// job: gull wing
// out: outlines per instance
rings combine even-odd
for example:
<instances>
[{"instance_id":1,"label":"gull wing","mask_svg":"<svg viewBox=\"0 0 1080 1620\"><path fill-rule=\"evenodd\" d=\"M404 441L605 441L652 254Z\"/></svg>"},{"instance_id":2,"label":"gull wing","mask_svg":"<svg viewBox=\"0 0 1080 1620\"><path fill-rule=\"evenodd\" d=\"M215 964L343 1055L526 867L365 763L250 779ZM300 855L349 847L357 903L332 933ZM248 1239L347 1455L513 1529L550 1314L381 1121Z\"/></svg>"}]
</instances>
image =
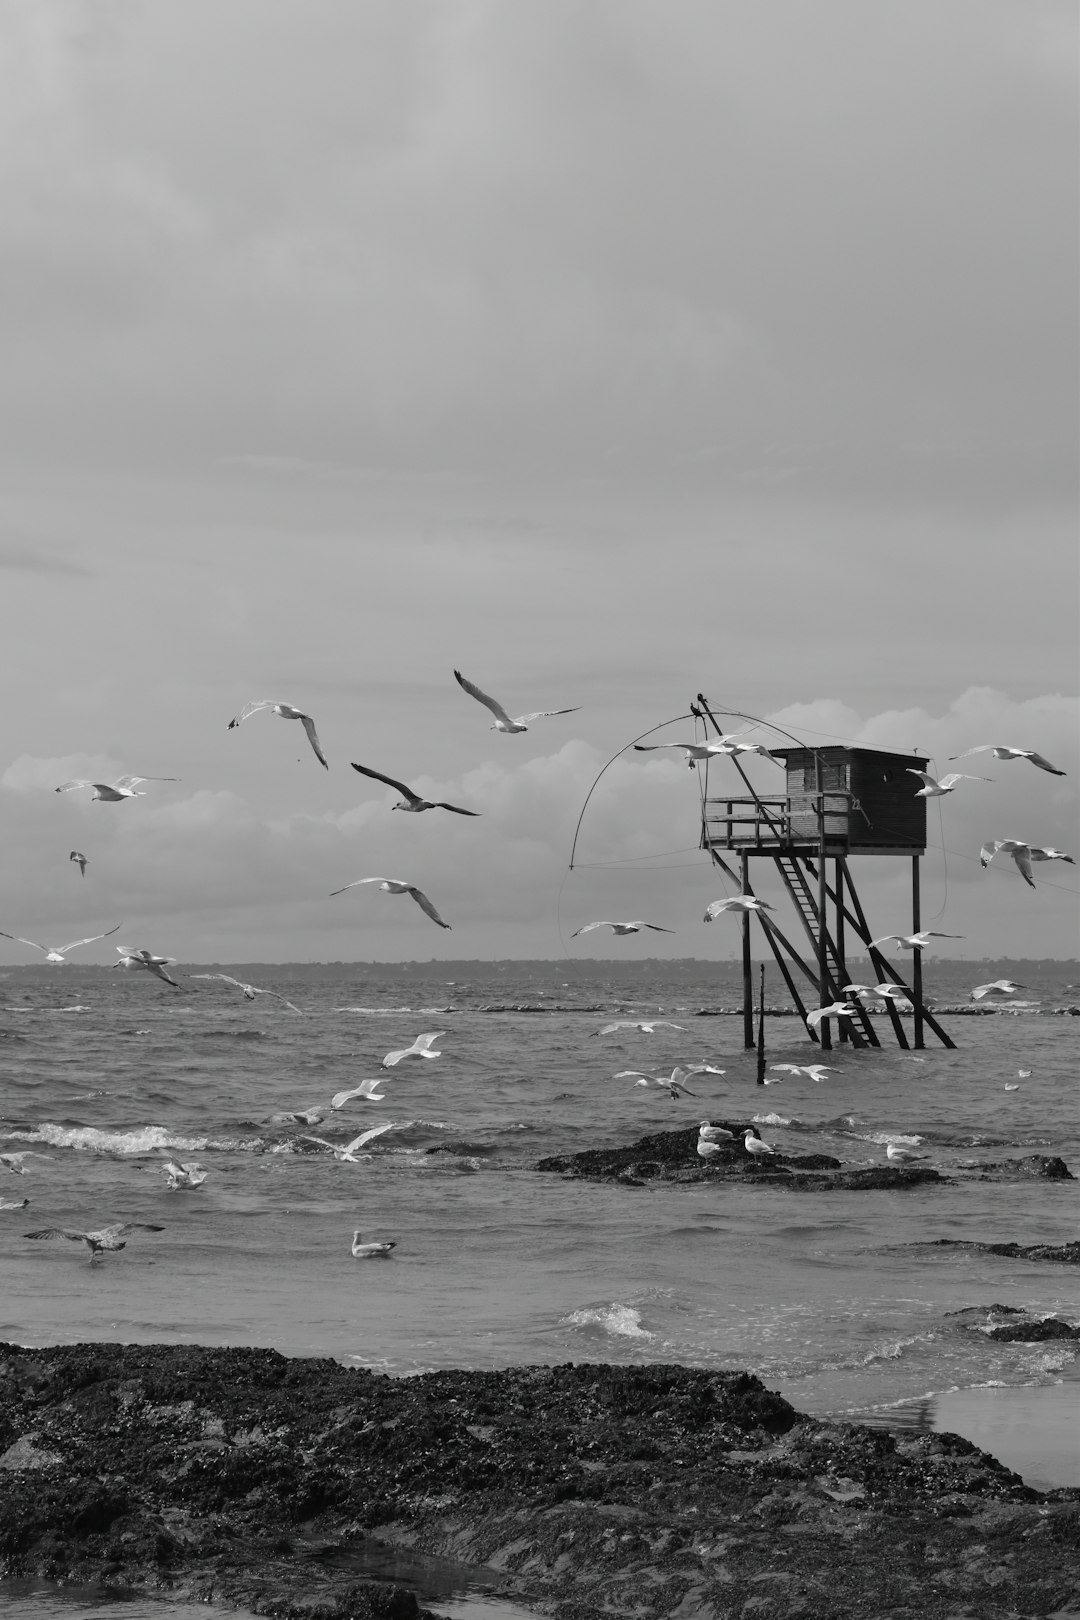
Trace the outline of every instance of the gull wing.
<instances>
[{"instance_id":1,"label":"gull wing","mask_svg":"<svg viewBox=\"0 0 1080 1620\"><path fill-rule=\"evenodd\" d=\"M905 937L895 934L886 936L882 936L874 940L869 941L869 948L875 948L893 942L901 944Z\"/></svg>"},{"instance_id":2,"label":"gull wing","mask_svg":"<svg viewBox=\"0 0 1080 1620\"><path fill-rule=\"evenodd\" d=\"M395 1127L396 1122L390 1121L371 1128L359 1135L342 1150L346 1154L350 1154L356 1151L366 1143L374 1138Z\"/></svg>"},{"instance_id":3,"label":"gull wing","mask_svg":"<svg viewBox=\"0 0 1080 1620\"><path fill-rule=\"evenodd\" d=\"M420 797L403 783L373 769L365 767L354 762L350 762L353 769L359 773L392 787L398 791L411 803L420 803Z\"/></svg>"},{"instance_id":4,"label":"gull wing","mask_svg":"<svg viewBox=\"0 0 1080 1620\"><path fill-rule=\"evenodd\" d=\"M914 768L906 768L906 773L915 775L921 779L926 786L936 786L940 785L932 776L925 772Z\"/></svg>"},{"instance_id":5,"label":"gull wing","mask_svg":"<svg viewBox=\"0 0 1080 1620\"><path fill-rule=\"evenodd\" d=\"M72 779L56 787L54 791L61 793L80 788L89 786L94 787L98 787L102 785L85 779Z\"/></svg>"},{"instance_id":6,"label":"gull wing","mask_svg":"<svg viewBox=\"0 0 1080 1620\"><path fill-rule=\"evenodd\" d=\"M385 883L397 881L378 877L372 877L359 880L355 880L336 891L331 891L331 897L347 891L353 887L374 883Z\"/></svg>"},{"instance_id":7,"label":"gull wing","mask_svg":"<svg viewBox=\"0 0 1080 1620\"><path fill-rule=\"evenodd\" d=\"M954 756L948 756L950 762L982 752L993 751L996 745L976 745L966 749Z\"/></svg>"},{"instance_id":8,"label":"gull wing","mask_svg":"<svg viewBox=\"0 0 1080 1620\"><path fill-rule=\"evenodd\" d=\"M614 923L606 921L594 921L581 927L573 932L569 937L573 938L601 927L615 927Z\"/></svg>"},{"instance_id":9,"label":"gull wing","mask_svg":"<svg viewBox=\"0 0 1080 1620\"><path fill-rule=\"evenodd\" d=\"M243 706L241 710L228 724L227 729L232 729L238 726L254 713L264 709L275 707L275 700L252 700Z\"/></svg>"},{"instance_id":10,"label":"gull wing","mask_svg":"<svg viewBox=\"0 0 1080 1620\"><path fill-rule=\"evenodd\" d=\"M202 973L191 975L191 978L205 980L218 980L232 984L238 987L242 988L241 982L230 976L222 973Z\"/></svg>"},{"instance_id":11,"label":"gull wing","mask_svg":"<svg viewBox=\"0 0 1080 1620\"><path fill-rule=\"evenodd\" d=\"M993 780L977 776L971 775L967 773L947 773L940 781L937 785L944 789L951 788L954 784L960 780L976 780L989 781Z\"/></svg>"},{"instance_id":12,"label":"gull wing","mask_svg":"<svg viewBox=\"0 0 1080 1620\"><path fill-rule=\"evenodd\" d=\"M301 1134L300 1140L308 1141L325 1147L334 1152L338 1151L335 1145L324 1139L316 1138L314 1136Z\"/></svg>"},{"instance_id":13,"label":"gull wing","mask_svg":"<svg viewBox=\"0 0 1080 1620\"><path fill-rule=\"evenodd\" d=\"M654 1077L645 1075L643 1071L620 1071L612 1078L627 1078L631 1077L649 1082L654 1079L659 1083L664 1084L668 1083L666 1077Z\"/></svg>"},{"instance_id":14,"label":"gull wing","mask_svg":"<svg viewBox=\"0 0 1080 1620\"><path fill-rule=\"evenodd\" d=\"M508 725L516 724L499 702L484 692L455 669L454 674L455 678L464 691L488 708L495 715L496 719Z\"/></svg>"},{"instance_id":15,"label":"gull wing","mask_svg":"<svg viewBox=\"0 0 1080 1620\"><path fill-rule=\"evenodd\" d=\"M538 718L551 717L573 712L578 712L581 706L575 706L552 711L535 711L515 717L514 724L526 724Z\"/></svg>"},{"instance_id":16,"label":"gull wing","mask_svg":"<svg viewBox=\"0 0 1080 1620\"><path fill-rule=\"evenodd\" d=\"M71 1241L85 1241L88 1234L55 1227L50 1227L36 1230L22 1234L26 1238L40 1240L48 1240L54 1238L64 1238Z\"/></svg>"},{"instance_id":17,"label":"gull wing","mask_svg":"<svg viewBox=\"0 0 1080 1620\"><path fill-rule=\"evenodd\" d=\"M117 789L130 789L143 782L156 781L178 781L182 779L167 777L168 778L149 777L138 775L123 775L110 785Z\"/></svg>"},{"instance_id":18,"label":"gull wing","mask_svg":"<svg viewBox=\"0 0 1080 1620\"><path fill-rule=\"evenodd\" d=\"M41 945L36 942L25 939L20 936L13 936L1 930L0 935L35 948L48 955L50 948Z\"/></svg>"},{"instance_id":19,"label":"gull wing","mask_svg":"<svg viewBox=\"0 0 1080 1620\"><path fill-rule=\"evenodd\" d=\"M435 907L425 893L414 885L409 885L408 892L419 906L436 924L445 929L449 930L451 926L442 919Z\"/></svg>"},{"instance_id":20,"label":"gull wing","mask_svg":"<svg viewBox=\"0 0 1080 1620\"><path fill-rule=\"evenodd\" d=\"M660 925L655 925L649 922L642 921L635 924L639 928L643 927L654 931L673 932L675 931Z\"/></svg>"},{"instance_id":21,"label":"gull wing","mask_svg":"<svg viewBox=\"0 0 1080 1620\"><path fill-rule=\"evenodd\" d=\"M297 1014L303 1016L303 1011L285 997L279 993L271 990L261 989L254 987L256 994L261 994L268 995L276 999L282 1000L284 1004Z\"/></svg>"},{"instance_id":22,"label":"gull wing","mask_svg":"<svg viewBox=\"0 0 1080 1620\"><path fill-rule=\"evenodd\" d=\"M110 1237L120 1237L137 1230L161 1231L165 1229L163 1225L153 1223L135 1222L128 1222L113 1225L87 1235L99 1238Z\"/></svg>"},{"instance_id":23,"label":"gull wing","mask_svg":"<svg viewBox=\"0 0 1080 1620\"><path fill-rule=\"evenodd\" d=\"M1022 846L1012 851L1013 860L1025 881L1032 887L1036 887L1033 877L1032 864L1032 852L1027 846Z\"/></svg>"},{"instance_id":24,"label":"gull wing","mask_svg":"<svg viewBox=\"0 0 1080 1620\"><path fill-rule=\"evenodd\" d=\"M103 938L108 937L117 932L122 925L116 925L116 927L100 935L82 939L54 948L59 952L63 953L74 949L79 946L91 943Z\"/></svg>"},{"instance_id":25,"label":"gull wing","mask_svg":"<svg viewBox=\"0 0 1080 1620\"><path fill-rule=\"evenodd\" d=\"M1066 772L1052 765L1045 757L1034 751L1024 751L1023 755L1035 766L1050 773L1065 776Z\"/></svg>"},{"instance_id":26,"label":"gull wing","mask_svg":"<svg viewBox=\"0 0 1080 1620\"><path fill-rule=\"evenodd\" d=\"M446 1034L446 1030L422 1034L417 1037L413 1044L414 1048L418 1051L425 1051L429 1050L434 1042Z\"/></svg>"},{"instance_id":27,"label":"gull wing","mask_svg":"<svg viewBox=\"0 0 1080 1620\"><path fill-rule=\"evenodd\" d=\"M328 762L320 744L316 731L313 719L305 714L301 714L301 723L316 756L326 769L328 769Z\"/></svg>"}]
</instances>

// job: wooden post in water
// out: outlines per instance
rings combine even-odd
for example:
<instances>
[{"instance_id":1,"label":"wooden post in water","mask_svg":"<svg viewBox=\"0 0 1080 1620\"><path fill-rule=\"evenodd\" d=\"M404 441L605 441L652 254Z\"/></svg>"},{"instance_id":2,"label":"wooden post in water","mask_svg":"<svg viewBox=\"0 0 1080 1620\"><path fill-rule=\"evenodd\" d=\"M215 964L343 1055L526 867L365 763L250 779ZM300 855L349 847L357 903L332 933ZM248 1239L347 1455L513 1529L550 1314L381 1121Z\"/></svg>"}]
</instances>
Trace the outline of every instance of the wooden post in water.
<instances>
[{"instance_id":1,"label":"wooden post in water","mask_svg":"<svg viewBox=\"0 0 1080 1620\"><path fill-rule=\"evenodd\" d=\"M828 938L826 922L827 891L824 781L821 755L818 751L815 756L815 770L818 823L818 915L817 966L819 985L819 1007L827 1006L830 999L828 989ZM826 1018L819 1022L818 1029L822 1050L832 1050L830 1020Z\"/></svg>"},{"instance_id":2,"label":"wooden post in water","mask_svg":"<svg viewBox=\"0 0 1080 1620\"><path fill-rule=\"evenodd\" d=\"M744 1048L749 1051L754 1045L752 968L751 951L751 919L749 911L744 911L741 918L742 932L743 1019ZM744 850L740 855L740 869L741 891L744 895L749 892L749 858Z\"/></svg>"},{"instance_id":3,"label":"wooden post in water","mask_svg":"<svg viewBox=\"0 0 1080 1620\"><path fill-rule=\"evenodd\" d=\"M846 966L844 899L844 880L841 859L837 857L834 861L834 900L836 916L835 931L835 942L838 972L837 987L843 996L843 984L847 982L849 977ZM850 1040L851 1036L846 1022L840 1019L838 1026L842 1044Z\"/></svg>"},{"instance_id":4,"label":"wooden post in water","mask_svg":"<svg viewBox=\"0 0 1080 1620\"><path fill-rule=\"evenodd\" d=\"M916 1049L923 1049L925 1045L923 1022L923 996L921 951L916 948L912 953L913 959L912 980L914 1011L913 1017L914 1037L913 1044ZM920 932L921 924L920 881L920 859L915 855L912 859L912 933Z\"/></svg>"},{"instance_id":5,"label":"wooden post in water","mask_svg":"<svg viewBox=\"0 0 1080 1620\"><path fill-rule=\"evenodd\" d=\"M762 961L760 969L759 1012L758 1017L757 1044L756 1083L761 1086L765 1085L766 1055L765 1050L764 1017L765 1008L764 999L765 965Z\"/></svg>"}]
</instances>

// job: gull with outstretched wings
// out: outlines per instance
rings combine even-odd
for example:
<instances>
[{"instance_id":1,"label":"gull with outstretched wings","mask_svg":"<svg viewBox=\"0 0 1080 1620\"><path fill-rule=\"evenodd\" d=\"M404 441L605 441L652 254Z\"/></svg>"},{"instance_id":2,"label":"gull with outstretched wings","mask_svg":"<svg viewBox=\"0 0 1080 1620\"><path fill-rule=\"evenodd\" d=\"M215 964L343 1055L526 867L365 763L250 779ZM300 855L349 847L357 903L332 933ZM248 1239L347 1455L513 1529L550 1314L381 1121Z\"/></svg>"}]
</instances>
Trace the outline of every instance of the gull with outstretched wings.
<instances>
[{"instance_id":1,"label":"gull with outstretched wings","mask_svg":"<svg viewBox=\"0 0 1080 1620\"><path fill-rule=\"evenodd\" d=\"M54 947L47 947L19 936L13 936L1 930L0 935L24 944L43 952L48 962L58 964L64 964L67 953L83 945L90 944L107 937L119 930L122 925L116 925L116 927L100 935L77 940L65 945Z\"/></svg>"},{"instance_id":2,"label":"gull with outstretched wings","mask_svg":"<svg viewBox=\"0 0 1080 1620\"><path fill-rule=\"evenodd\" d=\"M967 937L931 930L924 930L907 935L891 934L868 942L871 949L893 942L900 948L916 950L923 950L929 943L930 939L935 937L956 938Z\"/></svg>"},{"instance_id":3,"label":"gull with outstretched wings","mask_svg":"<svg viewBox=\"0 0 1080 1620\"><path fill-rule=\"evenodd\" d=\"M680 749L684 752L687 764L690 769L697 763L713 757L733 756L739 754L755 754L769 759L776 763L783 763L763 745L758 743L739 742L739 733L721 736L713 742L693 743L678 742L653 745L634 744L635 751L656 751L666 749Z\"/></svg>"},{"instance_id":4,"label":"gull with outstretched wings","mask_svg":"<svg viewBox=\"0 0 1080 1620\"><path fill-rule=\"evenodd\" d=\"M730 912L759 912L774 909L770 904L753 895L743 894L714 901L710 903L704 915L704 921L711 922L721 915Z\"/></svg>"},{"instance_id":5,"label":"gull with outstretched wings","mask_svg":"<svg viewBox=\"0 0 1080 1620\"><path fill-rule=\"evenodd\" d=\"M430 801L417 794L405 784L384 774L354 762L350 762L353 769L361 774L390 786L403 795L402 800L391 808L413 813L419 813L436 808L467 816L475 817L482 814L444 801Z\"/></svg>"},{"instance_id":6,"label":"gull with outstretched wings","mask_svg":"<svg viewBox=\"0 0 1080 1620\"><path fill-rule=\"evenodd\" d=\"M831 1017L853 1016L857 1014L857 1009L848 1002L835 1002L826 1006L812 1009L807 1013L805 1021L810 1028L817 1030L824 1019Z\"/></svg>"},{"instance_id":7,"label":"gull with outstretched wings","mask_svg":"<svg viewBox=\"0 0 1080 1620\"><path fill-rule=\"evenodd\" d=\"M359 1149L372 1139L394 1128L396 1122L390 1121L374 1127L362 1133L345 1145L334 1144L326 1140L305 1135L301 1139L328 1148L338 1162L359 1162L356 1157Z\"/></svg>"},{"instance_id":8,"label":"gull with outstretched wings","mask_svg":"<svg viewBox=\"0 0 1080 1620\"><path fill-rule=\"evenodd\" d=\"M454 674L455 678L464 691L488 708L495 717L495 723L491 728L507 734L526 732L529 723L539 718L556 716L577 711L579 706L551 711L535 711L512 718L499 702L484 692L455 669Z\"/></svg>"},{"instance_id":9,"label":"gull with outstretched wings","mask_svg":"<svg viewBox=\"0 0 1080 1620\"><path fill-rule=\"evenodd\" d=\"M94 791L91 799L117 803L122 800L146 795L138 789L138 784L143 782L176 781L181 779L150 777L135 775L124 775L112 783L105 783L84 779L76 779L70 780L56 787L55 791L61 793L81 788L92 787ZM71 857L78 859L77 854Z\"/></svg>"},{"instance_id":10,"label":"gull with outstretched wings","mask_svg":"<svg viewBox=\"0 0 1080 1620\"><path fill-rule=\"evenodd\" d=\"M440 1051L433 1049L433 1042L445 1035L445 1031L420 1034L408 1048L395 1050L387 1054L382 1061L383 1068L396 1066L405 1059L412 1057L423 1059L434 1059L441 1055Z\"/></svg>"},{"instance_id":11,"label":"gull with outstretched wings","mask_svg":"<svg viewBox=\"0 0 1080 1620\"><path fill-rule=\"evenodd\" d=\"M269 709L279 717L290 720L299 720L302 724L315 755L322 765L328 769L328 763L318 738L313 719L308 715L292 705L271 700L253 700L245 705L242 709L228 724L227 729L234 729L253 714L261 710Z\"/></svg>"},{"instance_id":12,"label":"gull with outstretched wings","mask_svg":"<svg viewBox=\"0 0 1080 1620\"><path fill-rule=\"evenodd\" d=\"M970 1000L979 1001L989 996L1009 996L1026 987L1015 981L1002 979L977 986L970 991Z\"/></svg>"},{"instance_id":13,"label":"gull with outstretched wings","mask_svg":"<svg viewBox=\"0 0 1080 1620\"><path fill-rule=\"evenodd\" d=\"M302 1015L302 1011L280 993L264 989L236 979L224 973L200 973L191 975L192 979L213 980L219 980L234 986L239 989L247 1000L254 1000L257 996L266 995L283 1001L286 1006L296 1013Z\"/></svg>"},{"instance_id":14,"label":"gull with outstretched wings","mask_svg":"<svg viewBox=\"0 0 1080 1620\"><path fill-rule=\"evenodd\" d=\"M165 967L175 962L175 958L156 955L145 948L134 948L122 946L116 948L120 955L120 960L113 966L129 970L147 970L163 981L179 989L178 983L165 971Z\"/></svg>"},{"instance_id":15,"label":"gull with outstretched wings","mask_svg":"<svg viewBox=\"0 0 1080 1620\"><path fill-rule=\"evenodd\" d=\"M916 791L915 796L927 798L934 796L941 796L955 791L957 783L962 780L973 780L988 781L993 780L961 773L949 773L938 780L927 773L913 768L906 768L907 774L914 774L922 779L924 787Z\"/></svg>"},{"instance_id":16,"label":"gull with outstretched wings","mask_svg":"<svg viewBox=\"0 0 1080 1620\"><path fill-rule=\"evenodd\" d=\"M1045 757L1033 750L1002 745L975 745L954 756L949 756L950 761L985 752L991 752L995 759L1006 761L1025 758L1038 768L1049 773L1063 776L1067 773L1051 764Z\"/></svg>"},{"instance_id":17,"label":"gull with outstretched wings","mask_svg":"<svg viewBox=\"0 0 1080 1620\"><path fill-rule=\"evenodd\" d=\"M126 1245L126 1235L137 1230L161 1231L165 1228L158 1224L138 1222L128 1222L115 1224L95 1231L72 1230L56 1227L47 1227L23 1234L25 1238L43 1240L62 1238L76 1242L85 1242L89 1249L92 1263L102 1251L121 1251Z\"/></svg>"},{"instance_id":18,"label":"gull with outstretched wings","mask_svg":"<svg viewBox=\"0 0 1080 1620\"><path fill-rule=\"evenodd\" d=\"M407 881L377 877L372 877L354 881L331 893L331 898L354 887L375 883L382 891L396 895L407 894L411 896L419 907L440 927L449 930L451 926L442 919L432 902L422 890Z\"/></svg>"},{"instance_id":19,"label":"gull with outstretched wings","mask_svg":"<svg viewBox=\"0 0 1080 1620\"><path fill-rule=\"evenodd\" d=\"M604 1035L616 1032L623 1029L636 1029L650 1034L660 1027L669 1027L677 1030L684 1031L685 1027L676 1024L669 1020L659 1018L650 1020L622 1020L609 1023L593 1034Z\"/></svg>"},{"instance_id":20,"label":"gull with outstretched wings","mask_svg":"<svg viewBox=\"0 0 1080 1620\"><path fill-rule=\"evenodd\" d=\"M642 920L625 922L603 921L591 922L575 930L569 937L573 938L600 928L612 928L614 936L622 936L632 934L644 929L649 929L654 931L675 932L671 929Z\"/></svg>"},{"instance_id":21,"label":"gull with outstretched wings","mask_svg":"<svg viewBox=\"0 0 1080 1620\"><path fill-rule=\"evenodd\" d=\"M381 1075L377 1077L365 1079L357 1087L336 1093L331 1100L330 1107L332 1111L338 1110L351 1100L358 1097L367 1101L380 1102L385 1100L386 1093L377 1089L393 1077Z\"/></svg>"}]
</instances>

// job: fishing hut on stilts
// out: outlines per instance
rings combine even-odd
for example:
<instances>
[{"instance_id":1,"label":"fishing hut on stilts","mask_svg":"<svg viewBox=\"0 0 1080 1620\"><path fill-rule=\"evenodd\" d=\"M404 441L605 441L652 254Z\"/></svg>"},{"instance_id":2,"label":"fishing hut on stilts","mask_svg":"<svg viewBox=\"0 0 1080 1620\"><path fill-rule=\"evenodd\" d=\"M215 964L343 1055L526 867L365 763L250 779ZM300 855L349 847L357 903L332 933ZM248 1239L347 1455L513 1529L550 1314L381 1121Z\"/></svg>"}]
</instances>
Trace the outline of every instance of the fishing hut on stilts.
<instances>
[{"instance_id":1,"label":"fishing hut on stilts","mask_svg":"<svg viewBox=\"0 0 1080 1620\"><path fill-rule=\"evenodd\" d=\"M871 934L848 863L850 855L901 858L911 862L911 932L920 930L920 860L926 849L926 806L909 771L926 769L927 758L859 747L769 746L769 753L784 764L787 779L783 796L756 793L734 752L730 757L747 790L746 796L703 796L701 845L743 894L753 894L752 863L770 862L778 873L806 942L797 950L771 911L754 912L809 1037L827 1051L833 1046L829 1018L821 1019L817 1032L805 1023L808 1010L844 1001L843 986L851 981L846 961L847 942L852 935L867 949L879 984L897 984L912 1005L912 1040L892 998L883 999L898 1046L924 1048L926 1028L948 1049L956 1045L923 1003L920 950L913 950L910 984L871 942ZM836 1019L840 1042L880 1047L880 1038L861 998L852 998L856 1012ZM755 1046L751 957L751 913L742 913L743 1017L745 1048ZM694 711L722 737L723 733L706 699L699 693Z\"/></svg>"}]
</instances>

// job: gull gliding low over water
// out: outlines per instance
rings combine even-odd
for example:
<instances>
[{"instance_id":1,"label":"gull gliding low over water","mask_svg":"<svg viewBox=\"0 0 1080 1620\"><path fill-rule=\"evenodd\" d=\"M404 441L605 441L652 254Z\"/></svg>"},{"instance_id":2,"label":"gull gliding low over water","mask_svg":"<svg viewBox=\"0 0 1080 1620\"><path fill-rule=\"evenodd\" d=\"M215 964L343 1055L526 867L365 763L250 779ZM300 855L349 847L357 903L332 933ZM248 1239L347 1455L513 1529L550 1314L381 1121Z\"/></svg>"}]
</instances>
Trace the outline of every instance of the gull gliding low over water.
<instances>
[{"instance_id":1,"label":"gull gliding low over water","mask_svg":"<svg viewBox=\"0 0 1080 1620\"><path fill-rule=\"evenodd\" d=\"M1001 745L976 745L955 756L949 756L950 761L983 752L991 752L996 760L1005 760L1026 759L1041 770L1054 774L1063 776L1068 773L1052 765L1045 757L1033 750Z\"/></svg>"},{"instance_id":2,"label":"gull gliding low over water","mask_svg":"<svg viewBox=\"0 0 1080 1620\"><path fill-rule=\"evenodd\" d=\"M192 979L211 980L219 980L239 988L247 1000L254 1000L257 996L266 995L282 1000L286 1006L295 1013L303 1015L301 1010L281 994L240 981L224 973L191 974Z\"/></svg>"},{"instance_id":3,"label":"gull gliding low over water","mask_svg":"<svg viewBox=\"0 0 1080 1620\"><path fill-rule=\"evenodd\" d=\"M112 935L123 925L117 925L99 936L92 936L57 947L47 947L27 939L0 931L0 937L5 937L32 947L44 953L47 962L64 965L67 953L83 945L89 944Z\"/></svg>"},{"instance_id":4,"label":"gull gliding low over water","mask_svg":"<svg viewBox=\"0 0 1080 1620\"><path fill-rule=\"evenodd\" d=\"M593 1033L597 1035L604 1035L616 1032L623 1029L636 1029L646 1033L653 1033L658 1027L667 1027L685 1032L685 1027L676 1024L669 1020L659 1018L652 1020L638 1020L634 1021L622 1020L609 1023Z\"/></svg>"},{"instance_id":5,"label":"gull gliding low over water","mask_svg":"<svg viewBox=\"0 0 1080 1620\"><path fill-rule=\"evenodd\" d=\"M129 1222L116 1224L94 1231L80 1231L54 1227L48 1227L23 1234L25 1238L43 1240L62 1238L76 1242L85 1242L89 1249L92 1263L102 1251L121 1251L126 1245L126 1235L136 1230L161 1231L165 1228L158 1224L139 1222Z\"/></svg>"},{"instance_id":6,"label":"gull gliding low over water","mask_svg":"<svg viewBox=\"0 0 1080 1620\"><path fill-rule=\"evenodd\" d=\"M850 1002L835 1002L826 1006L812 1009L806 1015L806 1024L816 1030L824 1018L857 1015L857 1010Z\"/></svg>"},{"instance_id":7,"label":"gull gliding low over water","mask_svg":"<svg viewBox=\"0 0 1080 1620\"><path fill-rule=\"evenodd\" d=\"M638 932L643 929L649 929L655 931L674 932L674 930L642 920L626 922L600 921L591 922L575 930L569 937L573 938L600 928L611 928L615 936L629 935Z\"/></svg>"},{"instance_id":8,"label":"gull gliding low over water","mask_svg":"<svg viewBox=\"0 0 1080 1620\"><path fill-rule=\"evenodd\" d=\"M58 794L85 787L95 788L92 799L110 802L118 802L122 800L147 795L137 790L137 784L144 782L174 782L181 779L169 778L148 777L137 775L124 775L111 784L96 782L85 779L76 779L65 782L55 789Z\"/></svg>"},{"instance_id":9,"label":"gull gliding low over water","mask_svg":"<svg viewBox=\"0 0 1080 1620\"><path fill-rule=\"evenodd\" d=\"M328 1148L338 1162L358 1163L356 1156L361 1147L374 1138L395 1127L396 1122L389 1121L364 1131L344 1146L311 1136L305 1136L300 1139Z\"/></svg>"},{"instance_id":10,"label":"gull gliding low over water","mask_svg":"<svg viewBox=\"0 0 1080 1620\"><path fill-rule=\"evenodd\" d=\"M331 893L331 898L354 887L370 884L377 884L382 891L396 895L407 894L411 896L419 907L441 928L449 930L451 925L444 921L427 895L416 886L404 880L400 880L377 877L372 877L352 882Z\"/></svg>"},{"instance_id":11,"label":"gull gliding low over water","mask_svg":"<svg viewBox=\"0 0 1080 1620\"><path fill-rule=\"evenodd\" d=\"M289 720L299 720L302 724L313 751L321 764L328 770L328 762L320 744L313 719L308 715L291 705L270 700L253 700L245 705L242 709L228 724L227 729L234 729L253 714L261 710L268 709L280 717Z\"/></svg>"},{"instance_id":12,"label":"gull gliding low over water","mask_svg":"<svg viewBox=\"0 0 1080 1620\"><path fill-rule=\"evenodd\" d=\"M820 1064L800 1065L790 1063L770 1064L771 1071L785 1072L794 1075L806 1075L817 1083L822 1083L827 1072L833 1072L833 1066Z\"/></svg>"},{"instance_id":13,"label":"gull gliding low over water","mask_svg":"<svg viewBox=\"0 0 1080 1620\"><path fill-rule=\"evenodd\" d=\"M337 1111L349 1101L359 1097L367 1101L380 1102L385 1100L385 1093L377 1089L388 1082L391 1077L383 1075L377 1077L365 1079L357 1087L336 1093L331 1100L330 1107L332 1111Z\"/></svg>"},{"instance_id":14,"label":"gull gliding low over water","mask_svg":"<svg viewBox=\"0 0 1080 1620\"><path fill-rule=\"evenodd\" d=\"M382 1063L383 1068L394 1067L407 1058L414 1057L424 1059L434 1059L441 1055L440 1051L432 1049L432 1043L446 1034L446 1030L419 1035L409 1048L392 1051L383 1058Z\"/></svg>"},{"instance_id":15,"label":"gull gliding low over water","mask_svg":"<svg viewBox=\"0 0 1080 1620\"><path fill-rule=\"evenodd\" d=\"M613 1078L635 1078L635 1084L640 1087L654 1085L668 1090L674 1101L679 1095L696 1096L684 1083L686 1071L675 1069L670 1076L649 1076L640 1071L620 1071Z\"/></svg>"},{"instance_id":16,"label":"gull gliding low over water","mask_svg":"<svg viewBox=\"0 0 1080 1620\"><path fill-rule=\"evenodd\" d=\"M711 902L704 915L704 921L711 922L721 915L728 912L758 912L775 909L767 902L759 899L753 895L742 894Z\"/></svg>"},{"instance_id":17,"label":"gull gliding low over water","mask_svg":"<svg viewBox=\"0 0 1080 1620\"><path fill-rule=\"evenodd\" d=\"M129 970L147 970L160 979L176 988L180 988L178 982L165 972L165 967L175 962L175 958L156 955L145 948L136 949L124 946L116 947L121 959L113 966Z\"/></svg>"},{"instance_id":18,"label":"gull gliding low over water","mask_svg":"<svg viewBox=\"0 0 1080 1620\"><path fill-rule=\"evenodd\" d=\"M429 801L416 794L403 783L374 770L360 765L355 762L350 762L354 771L392 787L403 795L402 801L391 807L395 810L418 813L437 808L466 816L477 817L480 813L443 801Z\"/></svg>"},{"instance_id":19,"label":"gull gliding low over water","mask_svg":"<svg viewBox=\"0 0 1080 1620\"><path fill-rule=\"evenodd\" d=\"M1027 987L1012 980L998 980L974 987L970 993L970 998L976 1002L989 996L1009 996L1019 990Z\"/></svg>"},{"instance_id":20,"label":"gull gliding low over water","mask_svg":"<svg viewBox=\"0 0 1080 1620\"><path fill-rule=\"evenodd\" d=\"M550 717L578 711L578 706L551 711L535 711L511 718L499 702L484 692L455 669L454 674L455 678L464 691L488 708L495 717L495 723L491 728L507 734L526 732L529 723L539 718Z\"/></svg>"}]
</instances>

